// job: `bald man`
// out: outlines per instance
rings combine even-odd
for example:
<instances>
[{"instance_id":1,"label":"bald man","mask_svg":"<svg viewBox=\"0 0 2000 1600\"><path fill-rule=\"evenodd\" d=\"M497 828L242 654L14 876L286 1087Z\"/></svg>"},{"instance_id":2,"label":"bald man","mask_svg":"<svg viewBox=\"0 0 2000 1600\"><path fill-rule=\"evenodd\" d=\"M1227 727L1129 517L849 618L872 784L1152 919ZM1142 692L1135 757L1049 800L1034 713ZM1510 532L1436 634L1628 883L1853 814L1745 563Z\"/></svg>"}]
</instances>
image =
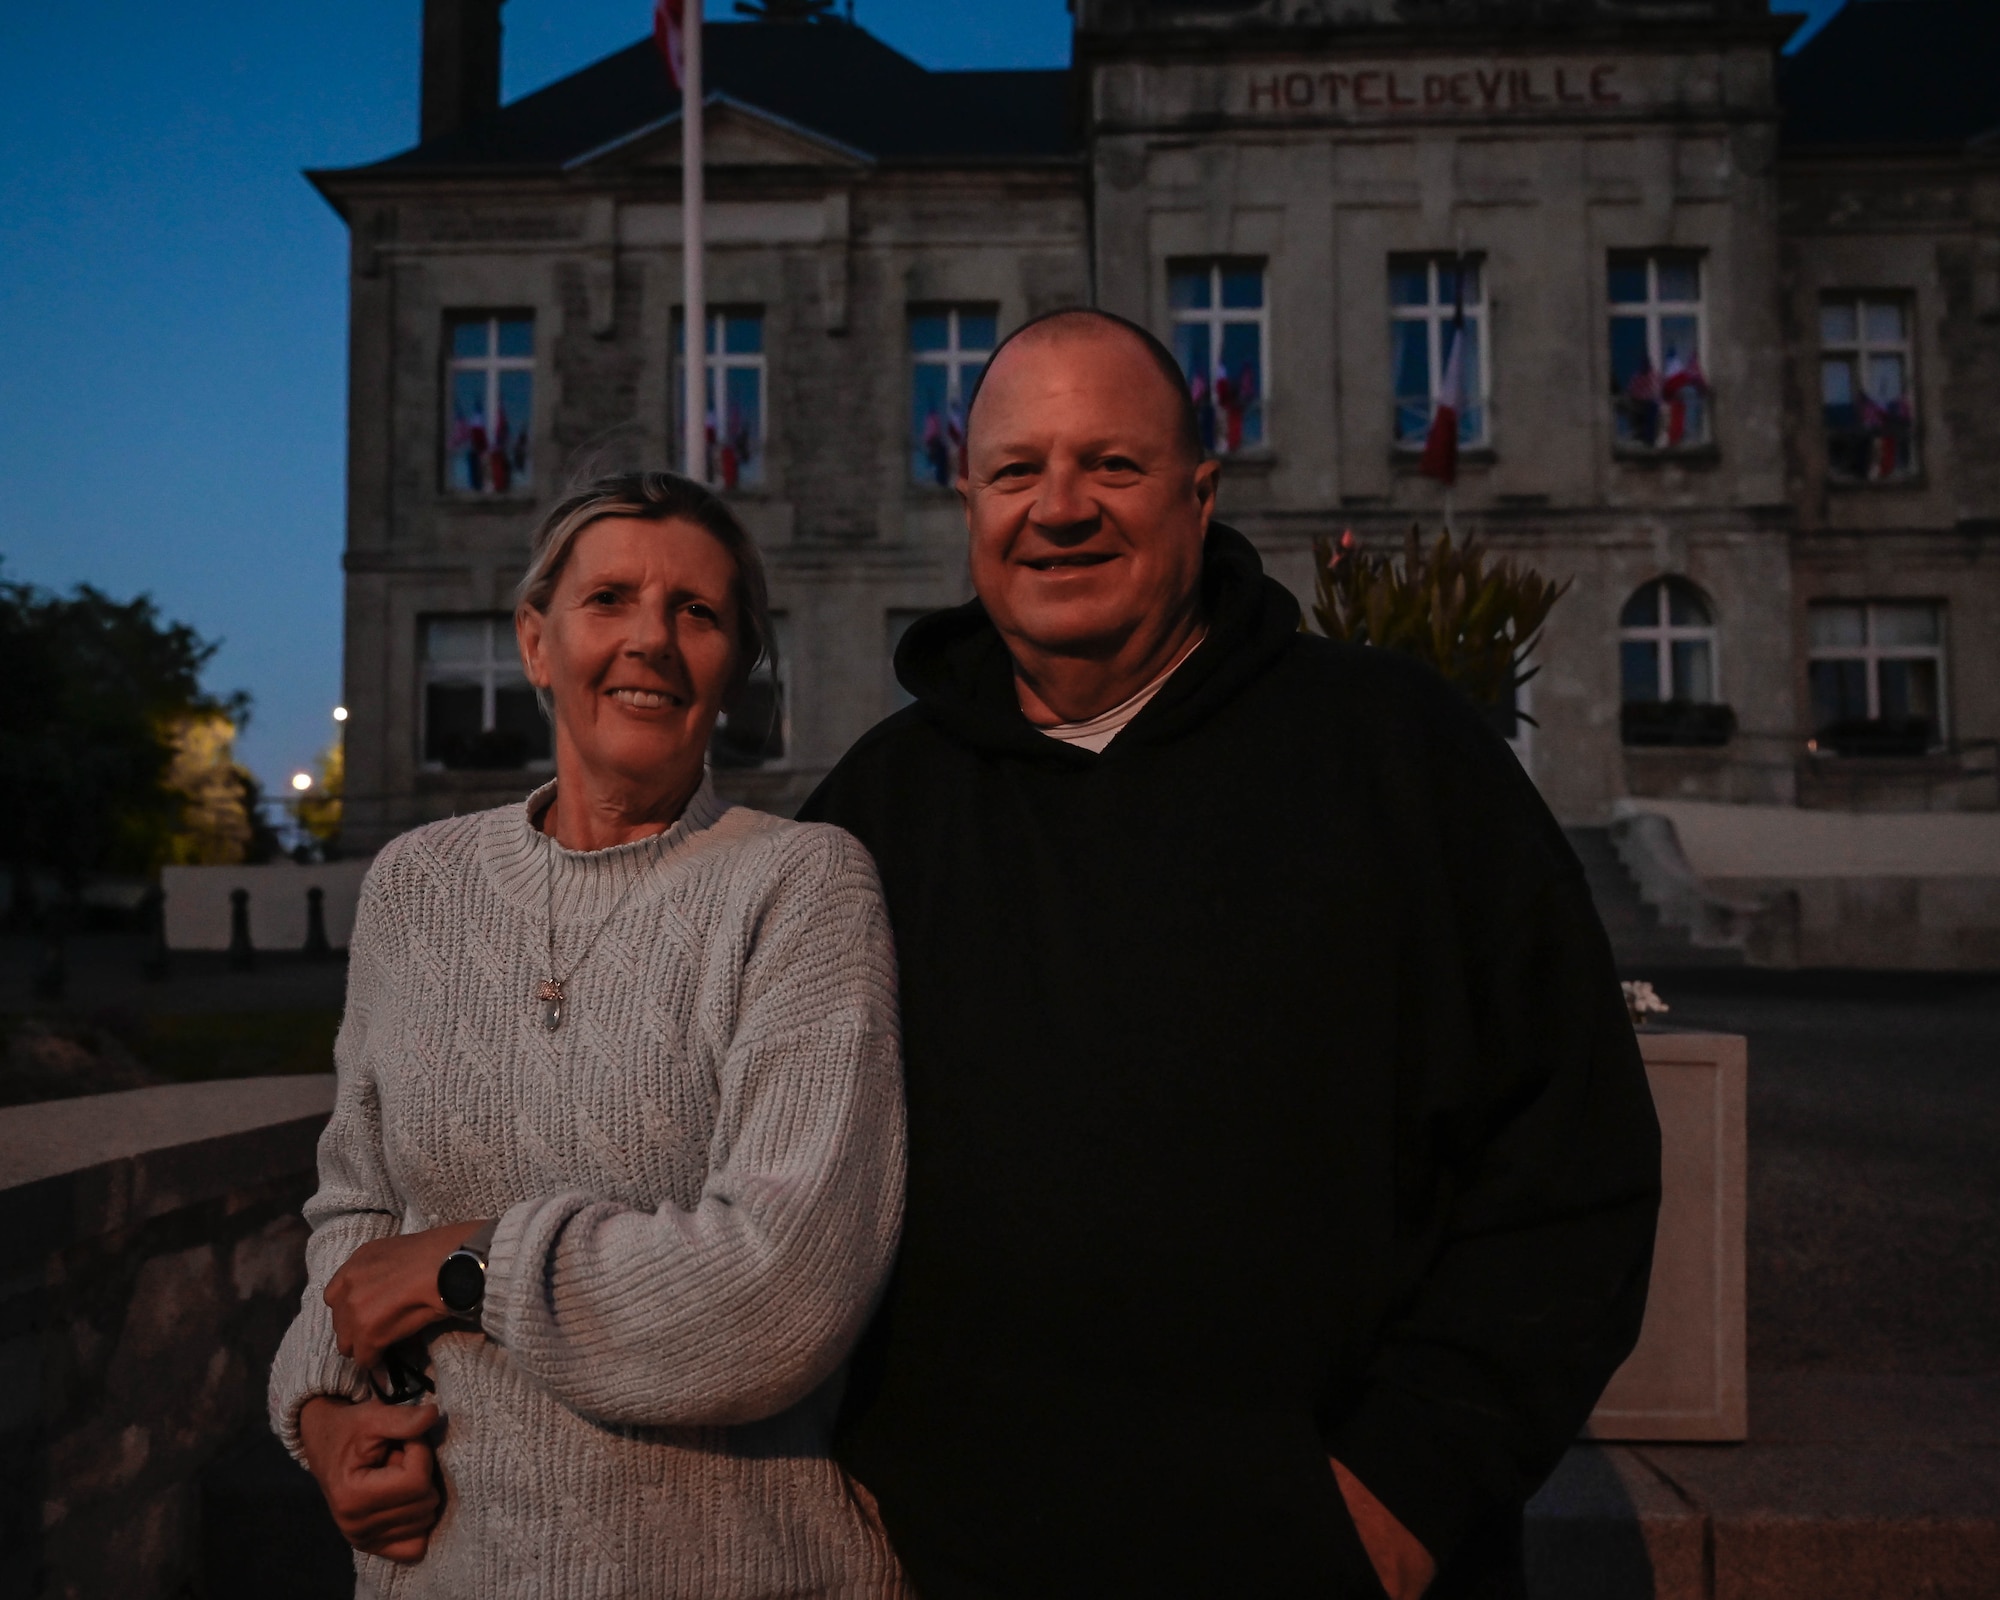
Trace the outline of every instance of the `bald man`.
<instances>
[{"instance_id":1,"label":"bald man","mask_svg":"<svg viewBox=\"0 0 2000 1600\"><path fill-rule=\"evenodd\" d=\"M1013 1597L1436 1597L1519 1593L1521 1513L1637 1337L1659 1196L1657 1126L1607 946L1575 858L1506 745L1452 688L1406 659L1301 634L1299 607L1240 535L1213 520L1218 482L1174 360L1147 332L1105 313L1075 311L1028 323L997 350L971 405L964 499L977 601L914 624L895 663L915 702L860 740L801 812L852 829L878 859L901 954L911 1153L900 1266L853 1369L838 1450L878 1507L925 1600Z\"/></svg>"}]
</instances>

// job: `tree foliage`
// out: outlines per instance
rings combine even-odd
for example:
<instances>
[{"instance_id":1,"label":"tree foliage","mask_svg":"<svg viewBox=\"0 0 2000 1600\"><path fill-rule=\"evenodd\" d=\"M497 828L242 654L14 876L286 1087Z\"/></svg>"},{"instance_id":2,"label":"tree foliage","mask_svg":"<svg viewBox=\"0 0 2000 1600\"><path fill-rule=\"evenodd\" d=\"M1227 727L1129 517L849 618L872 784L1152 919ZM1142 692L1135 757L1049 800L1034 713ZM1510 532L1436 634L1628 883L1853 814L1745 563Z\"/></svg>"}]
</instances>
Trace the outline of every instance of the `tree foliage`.
<instances>
[{"instance_id":1,"label":"tree foliage","mask_svg":"<svg viewBox=\"0 0 2000 1600\"><path fill-rule=\"evenodd\" d=\"M318 777L311 791L295 803L296 815L301 826L326 850L337 848L344 809L344 736L337 736L318 759Z\"/></svg>"},{"instance_id":2,"label":"tree foliage","mask_svg":"<svg viewBox=\"0 0 2000 1600\"><path fill-rule=\"evenodd\" d=\"M238 723L248 714L247 696L214 697L201 687L200 674L217 649L185 624L166 621L146 595L122 603L86 584L65 596L18 583L0 585L0 776L0 811L10 823L4 835L18 884L34 872L49 873L73 896L93 872L146 873L168 857L189 800L168 782L183 728L204 718Z\"/></svg>"},{"instance_id":3,"label":"tree foliage","mask_svg":"<svg viewBox=\"0 0 2000 1600\"><path fill-rule=\"evenodd\" d=\"M1497 707L1540 669L1524 667L1552 607L1570 587L1570 579L1556 585L1508 556L1493 561L1475 538L1456 545L1447 529L1427 551L1414 524L1407 534L1400 562L1391 554L1366 552L1350 529L1336 542L1324 536L1315 541L1317 599L1313 610L1321 630L1332 639L1399 650L1422 658L1482 707Z\"/></svg>"}]
</instances>

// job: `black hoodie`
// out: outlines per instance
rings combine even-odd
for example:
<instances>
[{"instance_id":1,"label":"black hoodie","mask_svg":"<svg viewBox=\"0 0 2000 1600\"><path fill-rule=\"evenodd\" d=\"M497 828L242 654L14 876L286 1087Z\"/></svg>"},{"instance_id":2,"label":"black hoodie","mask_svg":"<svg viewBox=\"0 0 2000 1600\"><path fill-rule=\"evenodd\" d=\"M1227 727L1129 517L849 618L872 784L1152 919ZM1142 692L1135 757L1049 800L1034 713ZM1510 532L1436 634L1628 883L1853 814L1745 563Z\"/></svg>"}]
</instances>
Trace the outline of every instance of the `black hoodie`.
<instances>
[{"instance_id":1,"label":"black hoodie","mask_svg":"<svg viewBox=\"0 0 2000 1600\"><path fill-rule=\"evenodd\" d=\"M1482 1588L1514 1561L1520 1507L1557 1460L1638 1334L1659 1192L1657 1127L1606 941L1568 843L1504 743L1453 689L1407 659L1301 634L1298 607L1239 534L1216 525L1204 554L1209 636L1101 755L1046 738L1020 714L1005 646L977 602L918 621L897 653L897 673L918 700L862 738L800 812L857 833L879 862L900 952L910 1126L909 1205L898 1271L856 1361L837 1443L842 1462L871 1490L925 1600L1007 1596L1379 1596L1326 1459L1337 1455L1441 1561L1440 1595Z\"/></svg>"}]
</instances>

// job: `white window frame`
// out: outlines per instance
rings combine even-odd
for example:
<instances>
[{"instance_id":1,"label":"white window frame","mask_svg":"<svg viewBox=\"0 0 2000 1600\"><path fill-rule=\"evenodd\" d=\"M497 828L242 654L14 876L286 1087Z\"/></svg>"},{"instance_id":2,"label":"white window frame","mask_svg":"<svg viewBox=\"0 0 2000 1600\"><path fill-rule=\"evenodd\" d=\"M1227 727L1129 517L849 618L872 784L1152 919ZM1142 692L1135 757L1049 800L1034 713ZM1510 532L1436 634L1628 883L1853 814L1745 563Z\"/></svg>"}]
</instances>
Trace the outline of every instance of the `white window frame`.
<instances>
[{"instance_id":1,"label":"white window frame","mask_svg":"<svg viewBox=\"0 0 2000 1600\"><path fill-rule=\"evenodd\" d=\"M1490 393L1492 372L1486 262L1483 254L1412 254L1390 256L1389 274L1414 267L1421 258L1426 270L1426 304L1419 306L1396 305L1391 299L1391 323L1413 321L1426 323L1429 401L1434 418L1446 364L1445 333L1454 320L1455 302L1440 303L1440 267L1468 265L1477 272L1479 296L1464 303L1468 325L1473 328L1478 354L1479 391L1472 402L1477 406L1479 427L1475 438L1460 437L1460 449L1487 449L1491 443ZM1410 454L1421 454L1426 441L1394 440L1396 450ZM1390 399L1392 432L1398 398L1392 391Z\"/></svg>"},{"instance_id":2,"label":"white window frame","mask_svg":"<svg viewBox=\"0 0 2000 1600\"><path fill-rule=\"evenodd\" d=\"M481 688L481 732L492 732L496 725L496 697L499 687L527 686L511 613L427 613L419 617L419 686L418 747L422 768L429 771L449 771L444 763L422 754L429 747L429 689L433 686L461 687L476 684ZM485 651L479 660L434 661L429 652L429 629L439 622L483 622L486 626ZM552 756L529 759L520 770L548 770L554 765Z\"/></svg>"},{"instance_id":3,"label":"white window frame","mask_svg":"<svg viewBox=\"0 0 2000 1600\"><path fill-rule=\"evenodd\" d=\"M909 325L919 316L945 315L947 323L947 341L944 348L920 351L910 345L912 380L916 369L925 365L946 367L946 424L956 415L962 428L967 395L961 392L965 363L989 361L1000 339L998 307L992 302L966 300L953 302L911 302L905 309L905 341L909 342ZM968 346L963 342L961 320L964 315L993 316L996 336L992 346ZM912 482L918 486L937 488L931 478L918 478L912 469ZM914 408L905 406L906 414Z\"/></svg>"},{"instance_id":4,"label":"white window frame","mask_svg":"<svg viewBox=\"0 0 2000 1600\"><path fill-rule=\"evenodd\" d=\"M709 353L704 339L707 392L712 402L726 395L726 370L752 369L759 373L757 431L760 451L755 479L739 481L739 490L764 488L768 482L769 434L769 375L765 337L768 332L764 306L711 307L705 317L715 348ZM686 319L684 307L675 313L675 326L681 342L672 364L673 459L679 471L687 471L683 410L685 403ZM726 351L726 325L729 320L756 320L760 325L757 353ZM719 487L719 435L727 417L717 416L717 437L711 440L705 482Z\"/></svg>"},{"instance_id":5,"label":"white window frame","mask_svg":"<svg viewBox=\"0 0 2000 1600\"><path fill-rule=\"evenodd\" d=\"M1820 298L1821 360L1846 358L1852 363L1857 399L1864 389L1869 355L1890 354L1901 356L1904 366L1904 392L1909 411L1909 466L1878 479L1833 473L1830 458L1827 465L1829 478L1838 483L1904 484L1919 474L1921 459L1917 429L1916 384L1915 295L1907 291L1869 291L1824 291ZM1871 305L1884 306L1893 304L1901 311L1904 334L1898 341L1873 340L1868 333L1867 312ZM1851 341L1828 341L1824 334L1826 309L1835 305L1849 307L1855 315L1855 338Z\"/></svg>"},{"instance_id":6,"label":"white window frame","mask_svg":"<svg viewBox=\"0 0 2000 1600\"><path fill-rule=\"evenodd\" d=\"M1655 688L1674 687L1672 647L1675 642L1704 642L1708 645L1711 681L1709 701L1698 701L1672 694L1657 694L1657 700L1662 703L1681 698L1695 704L1727 704L1722 692L1722 661L1713 605L1699 587L1677 574L1663 574L1640 586L1640 591L1651 587L1655 593L1655 621L1641 625L1620 624L1620 700L1626 703L1623 694L1623 646L1628 643L1652 643L1655 654ZM1676 624L1671 621L1669 585L1677 580L1689 587L1711 619L1702 624Z\"/></svg>"},{"instance_id":7,"label":"white window frame","mask_svg":"<svg viewBox=\"0 0 2000 1600\"><path fill-rule=\"evenodd\" d=\"M500 374L507 371L527 371L533 380L538 360L533 350L536 317L531 309L497 312L451 312L446 314L446 372L442 407L445 445L441 462L445 491L456 496L479 499L511 496L532 491L535 462L533 400L529 417L523 422L529 440L528 471L521 477L512 479L506 491L458 487L451 482L451 432L455 422L454 403L457 376L463 372L483 372L485 376L484 414L489 420L499 414ZM531 353L524 357L498 354L500 323L522 321L530 324ZM455 348L458 328L483 324L486 334L486 354L479 356L459 356ZM531 382L531 397L540 386Z\"/></svg>"},{"instance_id":8,"label":"white window frame","mask_svg":"<svg viewBox=\"0 0 2000 1600\"><path fill-rule=\"evenodd\" d=\"M1871 721L1881 718L1880 665L1883 661L1930 660L1936 664L1938 692L1937 742L1946 743L1950 740L1951 698L1948 674L1947 629L1947 606L1941 602L1918 599L1854 600L1828 597L1810 603L1808 621L1808 662L1861 660L1865 662L1866 716ZM1905 609L1920 607L1930 610L1936 618L1936 641L1930 644L1882 645L1876 642L1878 613L1885 609ZM1857 646L1823 646L1810 643L1811 610L1837 608L1862 610L1864 617L1864 642Z\"/></svg>"},{"instance_id":9,"label":"white window frame","mask_svg":"<svg viewBox=\"0 0 2000 1600\"><path fill-rule=\"evenodd\" d=\"M1167 264L1169 315L1172 326L1206 326L1212 362L1219 359L1226 325L1254 324L1258 330L1258 392L1253 400L1258 409L1262 438L1244 446L1244 453L1261 453L1274 447L1270 395L1272 367L1270 349L1271 273L1269 259L1255 256L1191 257L1171 259ZM1260 279L1259 306L1225 308L1222 304L1222 281L1226 270L1243 271L1253 266ZM1171 280L1205 265L1209 275L1209 305L1205 308L1176 308L1171 305ZM1231 453L1219 438L1215 454L1222 457ZM1214 383L1214 371L1205 375L1207 383Z\"/></svg>"},{"instance_id":10,"label":"white window frame","mask_svg":"<svg viewBox=\"0 0 2000 1600\"><path fill-rule=\"evenodd\" d=\"M1612 318L1644 317L1648 359L1657 382L1665 383L1666 375L1660 328L1663 317L1693 315L1696 325L1697 358L1706 382L1710 367L1708 340L1710 323L1706 314L1707 254L1697 251L1660 249L1638 251L1616 250L1607 253L1607 268L1612 258L1628 261L1643 259L1647 276L1646 299L1638 302L1606 300L1606 337ZM1712 387L1701 397L1705 436L1675 445L1645 445L1629 440L1617 441L1617 448L1629 451L1685 451L1712 448L1717 442ZM1693 265L1696 276L1696 298L1692 301L1662 300L1659 290L1659 271L1662 260Z\"/></svg>"}]
</instances>

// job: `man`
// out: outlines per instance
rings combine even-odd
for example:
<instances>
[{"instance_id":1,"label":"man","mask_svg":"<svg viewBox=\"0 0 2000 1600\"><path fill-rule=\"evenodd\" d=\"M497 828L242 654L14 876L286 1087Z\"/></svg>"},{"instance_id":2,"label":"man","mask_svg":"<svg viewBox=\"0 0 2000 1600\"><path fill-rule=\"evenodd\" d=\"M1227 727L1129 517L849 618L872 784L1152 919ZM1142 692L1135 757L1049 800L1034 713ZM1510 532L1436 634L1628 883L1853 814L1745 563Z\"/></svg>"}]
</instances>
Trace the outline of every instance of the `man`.
<instances>
[{"instance_id":1,"label":"man","mask_svg":"<svg viewBox=\"0 0 2000 1600\"><path fill-rule=\"evenodd\" d=\"M1249 1597L1503 1594L1519 1582L1519 1515L1637 1336L1659 1191L1657 1127L1608 951L1575 857L1511 754L1475 709L1419 665L1300 634L1298 607L1241 536L1212 520L1218 483L1173 359L1144 330L1099 312L1067 312L1026 325L997 351L974 398L963 496L977 601L913 625L896 664L917 702L864 737L801 813L853 829L879 860L902 962L911 1185L900 1267L853 1370L838 1448L879 1509L925 1600L1052 1595Z\"/></svg>"}]
</instances>

